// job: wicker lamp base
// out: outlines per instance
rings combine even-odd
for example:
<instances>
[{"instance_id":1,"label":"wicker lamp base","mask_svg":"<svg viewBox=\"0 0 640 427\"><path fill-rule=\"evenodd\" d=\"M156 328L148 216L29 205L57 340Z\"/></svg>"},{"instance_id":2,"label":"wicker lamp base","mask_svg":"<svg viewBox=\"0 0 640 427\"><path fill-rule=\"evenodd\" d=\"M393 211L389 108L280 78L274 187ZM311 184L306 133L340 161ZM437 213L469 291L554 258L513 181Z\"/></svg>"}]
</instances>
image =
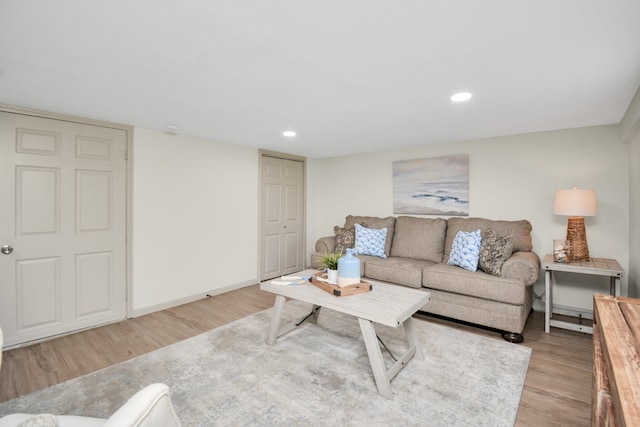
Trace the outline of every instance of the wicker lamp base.
<instances>
[{"instance_id":1,"label":"wicker lamp base","mask_svg":"<svg viewBox=\"0 0 640 427\"><path fill-rule=\"evenodd\" d=\"M568 217L567 235L565 239L569 241L570 258L572 261L577 260L588 260L590 259L586 235L584 217Z\"/></svg>"}]
</instances>

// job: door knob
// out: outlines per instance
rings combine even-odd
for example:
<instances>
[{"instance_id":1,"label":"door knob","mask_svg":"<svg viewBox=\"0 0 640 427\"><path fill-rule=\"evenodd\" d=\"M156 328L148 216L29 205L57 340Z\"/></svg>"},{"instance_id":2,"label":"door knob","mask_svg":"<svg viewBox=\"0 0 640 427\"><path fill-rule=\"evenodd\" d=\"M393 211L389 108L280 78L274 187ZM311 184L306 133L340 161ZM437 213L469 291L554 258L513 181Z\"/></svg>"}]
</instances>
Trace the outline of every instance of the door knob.
<instances>
[{"instance_id":1,"label":"door knob","mask_svg":"<svg viewBox=\"0 0 640 427\"><path fill-rule=\"evenodd\" d=\"M13 247L9 245L4 245L0 250L3 254L7 255L12 253L13 249Z\"/></svg>"}]
</instances>

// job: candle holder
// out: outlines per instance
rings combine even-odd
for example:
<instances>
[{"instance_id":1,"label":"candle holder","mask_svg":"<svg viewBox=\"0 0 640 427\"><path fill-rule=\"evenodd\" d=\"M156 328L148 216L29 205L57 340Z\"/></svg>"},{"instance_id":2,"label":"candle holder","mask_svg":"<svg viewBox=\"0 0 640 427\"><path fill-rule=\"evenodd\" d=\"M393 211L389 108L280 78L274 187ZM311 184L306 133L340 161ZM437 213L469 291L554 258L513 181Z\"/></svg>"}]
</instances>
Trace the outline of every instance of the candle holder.
<instances>
[{"instance_id":1,"label":"candle holder","mask_svg":"<svg viewBox=\"0 0 640 427\"><path fill-rule=\"evenodd\" d=\"M561 263L569 263L571 259L570 254L570 244L569 240L553 239L553 258L554 262Z\"/></svg>"}]
</instances>

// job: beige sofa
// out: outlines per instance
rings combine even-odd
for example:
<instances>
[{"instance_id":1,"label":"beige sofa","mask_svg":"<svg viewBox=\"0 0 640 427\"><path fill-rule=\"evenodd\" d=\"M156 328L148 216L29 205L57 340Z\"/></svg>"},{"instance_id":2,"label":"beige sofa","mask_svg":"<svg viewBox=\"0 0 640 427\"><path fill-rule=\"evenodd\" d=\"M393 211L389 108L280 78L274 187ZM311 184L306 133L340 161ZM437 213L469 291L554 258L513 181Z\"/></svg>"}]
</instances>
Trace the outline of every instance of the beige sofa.
<instances>
[{"instance_id":1,"label":"beige sofa","mask_svg":"<svg viewBox=\"0 0 640 427\"><path fill-rule=\"evenodd\" d=\"M423 307L422 311L475 324L502 331L505 339L512 342L522 342L524 338L522 333L532 305L533 285L538 279L540 268L540 258L532 251L531 234L532 227L528 220L512 221L496 221L479 218L424 218L405 216L380 218L348 215L343 227L337 227L333 230L340 236L339 243L344 243L344 234L358 224L375 229L387 228L385 247L386 258L364 255L359 255L363 277L426 290L431 293L431 301ZM481 270L472 271L447 263L455 236L460 231L472 232L479 229L484 233L508 237L508 244L504 254L506 259L499 270L491 274ZM320 260L323 254L336 250L336 236L318 238L311 259L312 267L322 268Z\"/></svg>"}]
</instances>

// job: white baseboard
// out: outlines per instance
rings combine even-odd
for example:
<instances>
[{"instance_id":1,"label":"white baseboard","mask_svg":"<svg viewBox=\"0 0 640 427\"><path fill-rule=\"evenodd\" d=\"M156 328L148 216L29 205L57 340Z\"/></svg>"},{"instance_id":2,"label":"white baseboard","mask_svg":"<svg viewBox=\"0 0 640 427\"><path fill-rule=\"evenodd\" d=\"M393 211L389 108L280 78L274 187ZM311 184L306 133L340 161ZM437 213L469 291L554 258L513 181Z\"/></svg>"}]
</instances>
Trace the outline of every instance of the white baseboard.
<instances>
[{"instance_id":1,"label":"white baseboard","mask_svg":"<svg viewBox=\"0 0 640 427\"><path fill-rule=\"evenodd\" d=\"M208 291L208 292L199 293L192 295L169 301L159 304L134 310L133 313L130 313L129 318L133 318L182 305L196 301L205 298L217 295L234 290L258 284L259 280L257 278L242 282Z\"/></svg>"}]
</instances>

